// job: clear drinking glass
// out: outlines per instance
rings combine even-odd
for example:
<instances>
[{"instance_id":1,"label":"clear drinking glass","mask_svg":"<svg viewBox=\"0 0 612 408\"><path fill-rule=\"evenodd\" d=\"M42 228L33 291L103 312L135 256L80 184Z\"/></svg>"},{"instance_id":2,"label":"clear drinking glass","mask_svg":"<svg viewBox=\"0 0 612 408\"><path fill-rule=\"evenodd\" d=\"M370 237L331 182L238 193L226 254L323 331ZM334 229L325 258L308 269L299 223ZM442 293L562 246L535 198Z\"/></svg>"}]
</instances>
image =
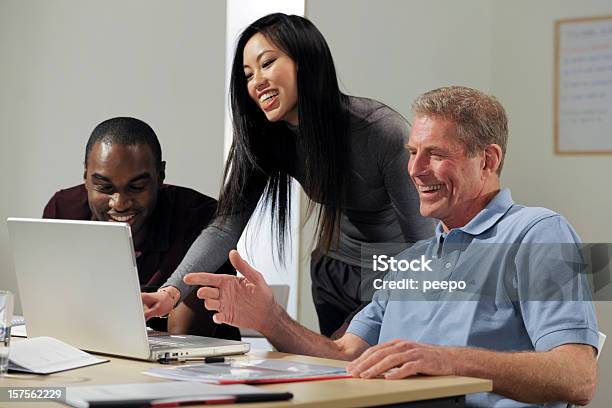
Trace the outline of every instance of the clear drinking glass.
<instances>
[{"instance_id":1,"label":"clear drinking glass","mask_svg":"<svg viewBox=\"0 0 612 408\"><path fill-rule=\"evenodd\" d=\"M6 374L8 370L9 355L10 335L13 313L13 294L8 291L0 291L0 375Z\"/></svg>"}]
</instances>

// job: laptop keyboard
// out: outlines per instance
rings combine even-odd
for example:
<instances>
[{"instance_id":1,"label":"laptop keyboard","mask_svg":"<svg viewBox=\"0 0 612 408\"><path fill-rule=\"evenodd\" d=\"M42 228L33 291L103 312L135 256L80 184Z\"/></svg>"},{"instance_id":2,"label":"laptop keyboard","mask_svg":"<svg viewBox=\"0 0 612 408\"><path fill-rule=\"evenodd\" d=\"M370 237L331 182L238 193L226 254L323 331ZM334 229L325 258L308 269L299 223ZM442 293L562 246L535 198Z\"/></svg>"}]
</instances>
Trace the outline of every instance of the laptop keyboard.
<instances>
[{"instance_id":1,"label":"laptop keyboard","mask_svg":"<svg viewBox=\"0 0 612 408\"><path fill-rule=\"evenodd\" d=\"M154 350L169 348L182 348L201 347L203 342L190 342L179 338L175 339L168 335L164 337L150 337L148 338L150 348Z\"/></svg>"},{"instance_id":2,"label":"laptop keyboard","mask_svg":"<svg viewBox=\"0 0 612 408\"><path fill-rule=\"evenodd\" d=\"M170 335L164 332L148 331L148 339L149 345L152 350L156 350L170 348L185 348L206 347L226 344L228 341L223 340L186 335Z\"/></svg>"}]
</instances>

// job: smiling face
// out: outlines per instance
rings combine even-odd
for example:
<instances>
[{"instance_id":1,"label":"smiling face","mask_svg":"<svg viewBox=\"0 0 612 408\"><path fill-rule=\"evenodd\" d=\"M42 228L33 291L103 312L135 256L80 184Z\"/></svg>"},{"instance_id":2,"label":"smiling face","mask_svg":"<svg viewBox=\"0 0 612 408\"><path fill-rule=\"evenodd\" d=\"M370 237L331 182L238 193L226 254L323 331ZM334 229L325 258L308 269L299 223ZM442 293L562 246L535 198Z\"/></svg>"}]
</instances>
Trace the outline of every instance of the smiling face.
<instances>
[{"instance_id":1,"label":"smiling face","mask_svg":"<svg viewBox=\"0 0 612 408\"><path fill-rule=\"evenodd\" d=\"M409 174L419 193L421 215L441 220L446 231L466 225L477 213L481 211L499 188L498 176L490 170L492 165L496 171L498 163L496 156L501 150L495 145L491 145L492 152L489 156L484 151L472 157L466 156L465 147L456 137L456 125L448 120L417 115L414 119L407 148L410 153L408 168Z\"/></svg>"},{"instance_id":2,"label":"smiling face","mask_svg":"<svg viewBox=\"0 0 612 408\"><path fill-rule=\"evenodd\" d=\"M251 98L262 110L269 121L273 122L281 120L285 120L294 126L298 126L298 112L297 103L298 99L297 82L297 74L295 62L261 33L257 33L250 38L243 51L243 61L248 93Z\"/></svg>"},{"instance_id":3,"label":"smiling face","mask_svg":"<svg viewBox=\"0 0 612 408\"><path fill-rule=\"evenodd\" d=\"M84 177L88 193L88 202L93 215L97 221L125 222L130 225L134 241L134 245L138 248L143 241L146 234L149 217L155 208L158 192L163 182L163 169L157 170L154 156L149 146L144 144L124 145L117 143L111 144L103 142L98 142L92 147L87 160Z\"/></svg>"}]
</instances>

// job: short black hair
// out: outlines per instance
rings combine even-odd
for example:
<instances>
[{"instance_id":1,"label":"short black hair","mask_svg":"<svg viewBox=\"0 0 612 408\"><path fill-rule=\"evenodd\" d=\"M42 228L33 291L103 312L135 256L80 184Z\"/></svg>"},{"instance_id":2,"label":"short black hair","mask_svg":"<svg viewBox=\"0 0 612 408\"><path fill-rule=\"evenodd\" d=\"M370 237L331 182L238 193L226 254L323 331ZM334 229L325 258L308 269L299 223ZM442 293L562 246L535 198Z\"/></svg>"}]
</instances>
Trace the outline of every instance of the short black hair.
<instances>
[{"instance_id":1,"label":"short black hair","mask_svg":"<svg viewBox=\"0 0 612 408\"><path fill-rule=\"evenodd\" d=\"M87 161L92 148L95 144L99 142L111 144L116 143L123 145L137 145L141 144L148 145L152 151L157 168L161 168L162 158L161 146L158 139L154 131L148 124L141 120L130 117L116 117L104 121L96 126L90 136L87 143L85 153L85 166L87 166Z\"/></svg>"}]
</instances>

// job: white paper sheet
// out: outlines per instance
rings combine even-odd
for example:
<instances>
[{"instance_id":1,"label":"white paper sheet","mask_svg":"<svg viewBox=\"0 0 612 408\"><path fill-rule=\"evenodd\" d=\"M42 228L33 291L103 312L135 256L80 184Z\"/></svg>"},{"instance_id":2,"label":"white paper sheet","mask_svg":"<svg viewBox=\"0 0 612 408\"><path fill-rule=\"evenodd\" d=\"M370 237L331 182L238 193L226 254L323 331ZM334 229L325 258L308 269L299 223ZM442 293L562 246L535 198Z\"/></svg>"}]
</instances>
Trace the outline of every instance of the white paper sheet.
<instances>
[{"instance_id":1,"label":"white paper sheet","mask_svg":"<svg viewBox=\"0 0 612 408\"><path fill-rule=\"evenodd\" d=\"M9 369L40 374L47 374L105 362L110 361L107 359L100 359L76 348L57 339L49 337L37 337L11 343L9 354Z\"/></svg>"},{"instance_id":2,"label":"white paper sheet","mask_svg":"<svg viewBox=\"0 0 612 408\"><path fill-rule=\"evenodd\" d=\"M345 368L296 362L284 360L253 359L249 360L232 360L222 363L209 363L182 365L168 368L154 368L147 370L143 374L166 379L189 381L197 381L220 384L247 383L261 383L319 379L328 378L342 378L348 376Z\"/></svg>"},{"instance_id":3,"label":"white paper sheet","mask_svg":"<svg viewBox=\"0 0 612 408\"><path fill-rule=\"evenodd\" d=\"M71 386L66 388L66 403L74 407L85 408L92 402L123 402L161 400L174 398L199 397L208 397L229 395L234 396L241 395L264 394L270 391L247 385L221 385L205 384L196 382L170 381L165 382L119 384L88 386Z\"/></svg>"}]
</instances>

